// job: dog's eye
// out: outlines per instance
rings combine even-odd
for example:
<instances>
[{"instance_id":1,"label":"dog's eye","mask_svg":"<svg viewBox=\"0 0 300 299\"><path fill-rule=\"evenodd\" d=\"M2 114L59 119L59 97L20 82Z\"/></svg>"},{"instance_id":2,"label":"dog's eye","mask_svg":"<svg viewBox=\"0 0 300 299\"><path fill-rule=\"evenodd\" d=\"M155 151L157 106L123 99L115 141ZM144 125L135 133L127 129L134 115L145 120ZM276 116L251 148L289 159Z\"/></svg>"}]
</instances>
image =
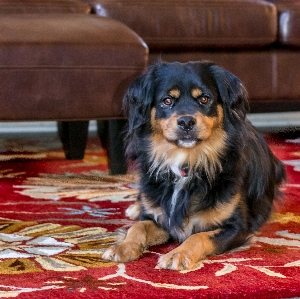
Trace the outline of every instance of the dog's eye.
<instances>
[{"instance_id":1,"label":"dog's eye","mask_svg":"<svg viewBox=\"0 0 300 299\"><path fill-rule=\"evenodd\" d=\"M207 96L202 96L198 98L199 103L203 105L205 105L209 103L209 97Z\"/></svg>"},{"instance_id":2,"label":"dog's eye","mask_svg":"<svg viewBox=\"0 0 300 299\"><path fill-rule=\"evenodd\" d=\"M164 105L169 106L170 106L174 103L173 102L172 98L168 97L164 98L163 101Z\"/></svg>"}]
</instances>

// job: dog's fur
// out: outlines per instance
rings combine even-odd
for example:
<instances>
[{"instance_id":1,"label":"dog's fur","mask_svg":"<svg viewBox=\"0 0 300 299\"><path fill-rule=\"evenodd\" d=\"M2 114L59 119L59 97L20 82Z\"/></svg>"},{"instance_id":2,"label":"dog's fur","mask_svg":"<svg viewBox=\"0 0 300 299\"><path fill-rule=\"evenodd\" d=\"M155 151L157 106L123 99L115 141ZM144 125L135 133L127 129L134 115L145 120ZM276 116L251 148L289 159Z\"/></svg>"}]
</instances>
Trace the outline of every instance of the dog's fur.
<instances>
[{"instance_id":1,"label":"dog's fur","mask_svg":"<svg viewBox=\"0 0 300 299\"><path fill-rule=\"evenodd\" d=\"M149 68L148 72L132 83L124 99L124 103L129 112L127 157L131 160L136 161L140 177L140 192L137 202L127 210L129 216L139 217L139 221L130 228L124 240L106 250L103 255L104 259L120 262L124 262L138 259L148 246L165 243L170 239L178 240L181 244L169 253L160 257L157 267L178 270L194 268L198 261L210 255L219 254L244 244L254 232L262 226L270 215L274 200L280 195L279 188L285 177L284 167L272 153L263 138L244 117L248 109L247 94L242 82L233 74L210 62L168 63L160 62Z\"/></svg>"}]
</instances>

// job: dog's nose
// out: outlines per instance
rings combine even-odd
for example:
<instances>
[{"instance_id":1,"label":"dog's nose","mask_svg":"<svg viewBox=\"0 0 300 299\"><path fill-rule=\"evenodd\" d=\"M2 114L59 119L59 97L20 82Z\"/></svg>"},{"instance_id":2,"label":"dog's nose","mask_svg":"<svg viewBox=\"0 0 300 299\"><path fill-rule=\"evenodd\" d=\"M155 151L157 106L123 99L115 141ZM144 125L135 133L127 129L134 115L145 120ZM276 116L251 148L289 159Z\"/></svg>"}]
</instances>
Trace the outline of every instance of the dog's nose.
<instances>
[{"instance_id":1,"label":"dog's nose","mask_svg":"<svg viewBox=\"0 0 300 299\"><path fill-rule=\"evenodd\" d=\"M180 117L177 121L178 126L183 130L188 132L188 131L192 130L194 126L196 123L196 119L191 116L182 116L184 117Z\"/></svg>"}]
</instances>

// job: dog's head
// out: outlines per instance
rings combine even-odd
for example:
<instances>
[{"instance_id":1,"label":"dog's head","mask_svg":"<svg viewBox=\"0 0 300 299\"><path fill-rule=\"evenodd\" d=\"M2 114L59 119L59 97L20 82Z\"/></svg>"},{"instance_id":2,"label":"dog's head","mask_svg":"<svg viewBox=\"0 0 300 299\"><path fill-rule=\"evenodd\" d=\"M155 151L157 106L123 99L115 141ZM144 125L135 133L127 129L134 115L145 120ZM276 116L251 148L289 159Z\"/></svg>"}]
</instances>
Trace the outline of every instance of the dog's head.
<instances>
[{"instance_id":1,"label":"dog's head","mask_svg":"<svg viewBox=\"0 0 300 299\"><path fill-rule=\"evenodd\" d=\"M225 136L229 126L234 131L244 120L248 106L245 88L239 79L231 73L212 63L206 62L191 62L183 64L175 62L176 63L158 63L149 68L148 72L132 83L124 99L124 103L129 113L128 135L130 151L134 151L133 147L139 143L137 139L150 133L152 141L158 145L164 144L162 152L175 150L181 152L193 151L203 144L210 144L209 147L213 147L212 141L218 142L221 136Z\"/></svg>"}]
</instances>

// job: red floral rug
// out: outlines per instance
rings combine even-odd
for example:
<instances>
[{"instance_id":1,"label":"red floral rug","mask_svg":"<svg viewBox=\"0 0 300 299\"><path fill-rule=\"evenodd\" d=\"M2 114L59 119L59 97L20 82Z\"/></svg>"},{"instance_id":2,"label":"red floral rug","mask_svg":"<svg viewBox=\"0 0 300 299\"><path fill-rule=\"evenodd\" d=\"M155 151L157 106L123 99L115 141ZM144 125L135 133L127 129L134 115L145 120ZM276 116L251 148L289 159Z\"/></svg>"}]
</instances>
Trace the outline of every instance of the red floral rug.
<instances>
[{"instance_id":1,"label":"red floral rug","mask_svg":"<svg viewBox=\"0 0 300 299\"><path fill-rule=\"evenodd\" d=\"M27 139L0 139L0 277L0 298L73 298L132 298L136 299L167 298L294 298L300 295L300 140L281 140L269 138L268 142L274 152L286 165L289 180L283 190L285 195L282 204L278 204L269 222L255 238L251 246L204 260L192 271L175 272L155 268L158 256L174 248L175 244L151 247L140 260L124 264L107 263L101 259L102 250L115 241L116 229L127 229L133 223L123 215L126 208L137 194L134 176L129 175L125 176L107 176L107 158L97 139L90 139L84 161L65 161L59 140L55 138L42 137Z\"/></svg>"}]
</instances>

